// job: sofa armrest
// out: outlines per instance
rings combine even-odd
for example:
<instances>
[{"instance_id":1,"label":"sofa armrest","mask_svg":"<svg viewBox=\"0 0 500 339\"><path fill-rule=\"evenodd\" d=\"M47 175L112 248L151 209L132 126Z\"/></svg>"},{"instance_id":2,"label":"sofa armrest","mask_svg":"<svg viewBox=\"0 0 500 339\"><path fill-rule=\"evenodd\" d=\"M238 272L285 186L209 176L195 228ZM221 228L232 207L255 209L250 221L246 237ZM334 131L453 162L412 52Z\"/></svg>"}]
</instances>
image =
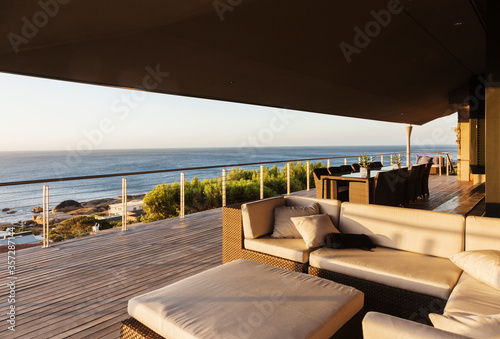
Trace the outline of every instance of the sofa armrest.
<instances>
[{"instance_id":1,"label":"sofa armrest","mask_svg":"<svg viewBox=\"0 0 500 339\"><path fill-rule=\"evenodd\" d=\"M467 337L438 329L433 327L388 315L376 312L368 312L362 321L363 335L363 339L385 339L389 338L400 339L433 339L437 338L448 339L464 339L469 337Z\"/></svg>"}]
</instances>

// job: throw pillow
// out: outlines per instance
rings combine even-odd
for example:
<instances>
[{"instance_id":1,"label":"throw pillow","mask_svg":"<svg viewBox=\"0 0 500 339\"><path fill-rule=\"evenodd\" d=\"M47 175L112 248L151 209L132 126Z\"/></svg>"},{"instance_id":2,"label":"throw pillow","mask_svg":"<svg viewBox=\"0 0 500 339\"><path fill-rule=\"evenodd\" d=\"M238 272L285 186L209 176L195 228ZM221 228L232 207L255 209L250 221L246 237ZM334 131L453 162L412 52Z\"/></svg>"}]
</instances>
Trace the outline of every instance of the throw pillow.
<instances>
[{"instance_id":1,"label":"throw pillow","mask_svg":"<svg viewBox=\"0 0 500 339\"><path fill-rule=\"evenodd\" d=\"M302 238L300 234L290 218L295 217L312 215L319 214L319 203L314 203L308 206L281 206L275 207L274 212L274 220L275 220L273 233L272 233L271 237L276 238Z\"/></svg>"},{"instance_id":2,"label":"throw pillow","mask_svg":"<svg viewBox=\"0 0 500 339\"><path fill-rule=\"evenodd\" d=\"M477 250L473 251L467 251L458 253L450 257L450 260L456 265L468 274L478 280L496 289L500 289L500 251L494 250Z\"/></svg>"},{"instance_id":3,"label":"throw pillow","mask_svg":"<svg viewBox=\"0 0 500 339\"><path fill-rule=\"evenodd\" d=\"M321 214L317 215L314 215L302 217L296 217L290 218L304 240L308 248L320 247L324 245L324 239L326 234L331 233L340 233L333 224L329 215L325 214Z\"/></svg>"},{"instance_id":4,"label":"throw pillow","mask_svg":"<svg viewBox=\"0 0 500 339\"><path fill-rule=\"evenodd\" d=\"M432 157L426 156L417 156L417 164L426 164L433 161Z\"/></svg>"},{"instance_id":5,"label":"throw pillow","mask_svg":"<svg viewBox=\"0 0 500 339\"><path fill-rule=\"evenodd\" d=\"M364 234L356 234L334 233L330 233L325 236L325 247L335 249L339 249L356 248L365 250L369 251L376 246L372 242L368 236Z\"/></svg>"},{"instance_id":6,"label":"throw pillow","mask_svg":"<svg viewBox=\"0 0 500 339\"><path fill-rule=\"evenodd\" d=\"M439 329L473 338L482 338L486 339L493 338L500 338L500 314L490 315L484 316L471 314L467 315L442 315L431 313L429 316L434 327Z\"/></svg>"}]
</instances>

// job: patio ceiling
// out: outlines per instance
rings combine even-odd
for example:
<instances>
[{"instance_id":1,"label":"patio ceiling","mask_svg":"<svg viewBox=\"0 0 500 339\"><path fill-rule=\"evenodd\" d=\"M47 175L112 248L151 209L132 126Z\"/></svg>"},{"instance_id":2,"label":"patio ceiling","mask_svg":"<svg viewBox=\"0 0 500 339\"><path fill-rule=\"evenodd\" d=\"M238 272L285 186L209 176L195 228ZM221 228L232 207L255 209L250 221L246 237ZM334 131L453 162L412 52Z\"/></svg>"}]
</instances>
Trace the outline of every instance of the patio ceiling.
<instances>
[{"instance_id":1,"label":"patio ceiling","mask_svg":"<svg viewBox=\"0 0 500 339\"><path fill-rule=\"evenodd\" d=\"M95 84L151 90L156 92L276 107L328 114L406 123L421 124L450 113L449 94L467 83L473 74L485 73L485 58L484 1L462 0L400 0L403 8L396 7L393 0L349 1L327 0L306 1L288 0L99 0L2 0L0 7L0 70L4 72Z\"/></svg>"}]
</instances>

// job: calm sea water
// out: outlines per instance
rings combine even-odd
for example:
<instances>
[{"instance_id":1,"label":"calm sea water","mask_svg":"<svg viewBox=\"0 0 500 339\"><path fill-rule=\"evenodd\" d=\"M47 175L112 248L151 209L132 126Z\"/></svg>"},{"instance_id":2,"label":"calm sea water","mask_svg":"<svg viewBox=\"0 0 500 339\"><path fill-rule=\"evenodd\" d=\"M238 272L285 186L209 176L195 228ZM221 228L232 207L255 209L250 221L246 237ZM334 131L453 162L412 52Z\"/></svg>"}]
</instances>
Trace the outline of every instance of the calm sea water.
<instances>
[{"instance_id":1,"label":"calm sea water","mask_svg":"<svg viewBox=\"0 0 500 339\"><path fill-rule=\"evenodd\" d=\"M175 149L121 150L94 151L87 154L80 154L63 151L39 152L0 152L0 183L109 174L158 170L235 164L312 158L356 156L361 152L378 153L406 152L406 145L395 146L346 146L324 147L278 147L256 148L219 148ZM64 200L87 201L97 199L121 196L121 177L100 179L68 181L50 183L50 208ZM0 212L0 222L14 222L31 219L33 207L42 205L42 184L0 187L0 209L9 208L16 210L15 214L10 215L5 212ZM148 175L127 176L129 195L146 193L159 183L170 183L180 179L179 172ZM221 169L185 171L187 181L196 176L200 179L216 177L221 175ZM456 145L439 145L431 148L414 146L411 154L421 154L425 151L435 152L440 151L454 152L454 159L456 159ZM331 159L331 166L343 164L343 159ZM259 166L247 166L247 168L254 168ZM347 162L352 163L356 161L352 159ZM326 160L321 161L326 165Z\"/></svg>"}]
</instances>

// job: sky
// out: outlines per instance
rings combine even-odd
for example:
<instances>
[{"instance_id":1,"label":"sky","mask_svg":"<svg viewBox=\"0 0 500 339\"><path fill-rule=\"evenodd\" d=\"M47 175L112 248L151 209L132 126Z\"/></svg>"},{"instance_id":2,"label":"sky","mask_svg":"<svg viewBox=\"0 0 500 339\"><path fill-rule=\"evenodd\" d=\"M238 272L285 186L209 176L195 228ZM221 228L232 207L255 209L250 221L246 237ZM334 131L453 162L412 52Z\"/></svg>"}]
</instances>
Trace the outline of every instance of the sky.
<instances>
[{"instance_id":1,"label":"sky","mask_svg":"<svg viewBox=\"0 0 500 339\"><path fill-rule=\"evenodd\" d=\"M325 146L346 145L406 145L405 125L321 114L169 95L37 78L0 73L0 151L78 150L207 147ZM453 129L457 123L457 115L453 114L413 128L412 145L454 144L456 138Z\"/></svg>"}]
</instances>

